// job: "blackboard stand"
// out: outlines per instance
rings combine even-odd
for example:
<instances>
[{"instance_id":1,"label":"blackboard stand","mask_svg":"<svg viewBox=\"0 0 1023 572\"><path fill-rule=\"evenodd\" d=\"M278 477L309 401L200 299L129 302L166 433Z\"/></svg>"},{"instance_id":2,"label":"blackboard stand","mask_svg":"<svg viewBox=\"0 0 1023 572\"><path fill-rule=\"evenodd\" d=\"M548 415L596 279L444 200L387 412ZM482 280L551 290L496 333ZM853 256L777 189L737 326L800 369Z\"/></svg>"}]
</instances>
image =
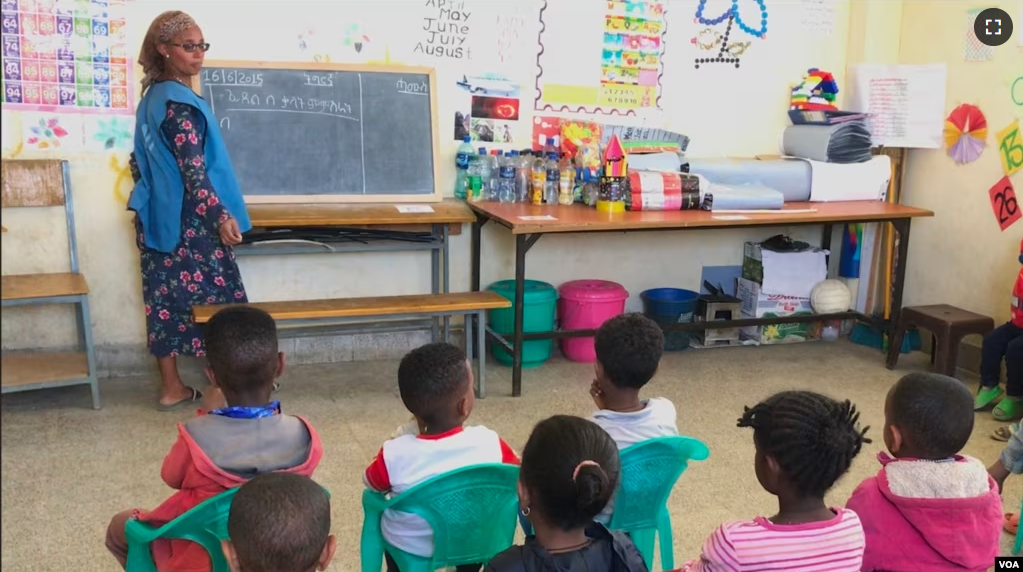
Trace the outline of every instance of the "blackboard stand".
<instances>
[{"instance_id":1,"label":"blackboard stand","mask_svg":"<svg viewBox=\"0 0 1023 572\"><path fill-rule=\"evenodd\" d=\"M441 201L437 107L436 76L434 68L298 62L208 61L192 88L208 101L225 140L245 198L248 204L387 203L434 202Z\"/></svg>"}]
</instances>

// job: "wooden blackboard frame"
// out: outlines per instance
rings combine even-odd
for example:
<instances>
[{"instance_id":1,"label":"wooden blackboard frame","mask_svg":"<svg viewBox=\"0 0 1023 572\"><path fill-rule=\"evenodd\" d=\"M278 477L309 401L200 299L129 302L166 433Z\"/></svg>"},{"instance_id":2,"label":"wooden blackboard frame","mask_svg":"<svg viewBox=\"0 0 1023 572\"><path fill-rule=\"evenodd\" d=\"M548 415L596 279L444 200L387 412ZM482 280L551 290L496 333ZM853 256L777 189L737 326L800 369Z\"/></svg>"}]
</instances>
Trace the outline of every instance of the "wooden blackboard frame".
<instances>
[{"instance_id":1,"label":"wooden blackboard frame","mask_svg":"<svg viewBox=\"0 0 1023 572\"><path fill-rule=\"evenodd\" d=\"M344 203L410 203L439 202L444 198L439 182L441 178L439 143L437 87L435 68L414 66L353 64L320 62L299 62L285 61L279 62L235 60L206 60L203 67L237 69L267 69L305 71L386 73L403 74L423 74L428 76L431 117L431 129L434 189L432 194L326 195L276 195L272 196L244 195L246 204ZM201 74L193 76L192 88L198 95L203 96L201 78Z\"/></svg>"}]
</instances>

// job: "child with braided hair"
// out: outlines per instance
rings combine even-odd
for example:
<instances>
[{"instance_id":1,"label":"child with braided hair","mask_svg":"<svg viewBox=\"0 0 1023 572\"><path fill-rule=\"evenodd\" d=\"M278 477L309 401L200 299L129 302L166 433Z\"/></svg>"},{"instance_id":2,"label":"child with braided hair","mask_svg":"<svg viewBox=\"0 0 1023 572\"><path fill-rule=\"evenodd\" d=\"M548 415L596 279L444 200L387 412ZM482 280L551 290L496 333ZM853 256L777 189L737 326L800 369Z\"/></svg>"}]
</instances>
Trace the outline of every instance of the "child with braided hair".
<instances>
[{"instance_id":1,"label":"child with braided hair","mask_svg":"<svg viewBox=\"0 0 1023 572\"><path fill-rule=\"evenodd\" d=\"M705 541L700 559L686 563L683 572L738 572L760 570L859 572L864 550L864 535L858 516L851 510L827 507L824 495L848 469L864 443L871 442L864 436L868 428L859 429L857 408L847 400L842 403L810 391L785 391L772 396L751 408L747 407L737 426L754 428L756 478L766 491L778 497L779 511L776 515L723 524Z\"/></svg>"},{"instance_id":2,"label":"child with braided hair","mask_svg":"<svg viewBox=\"0 0 1023 572\"><path fill-rule=\"evenodd\" d=\"M846 506L860 516L866 537L866 547L862 571L882 570L890 572L933 571L987 571L998 554L1002 517L998 485L980 461L959 454L971 435L974 423L973 398L968 388L959 380L935 373L912 373L901 378L888 392L885 405L884 441L889 453L879 453L882 468L878 474L863 481L854 491Z\"/></svg>"}]
</instances>

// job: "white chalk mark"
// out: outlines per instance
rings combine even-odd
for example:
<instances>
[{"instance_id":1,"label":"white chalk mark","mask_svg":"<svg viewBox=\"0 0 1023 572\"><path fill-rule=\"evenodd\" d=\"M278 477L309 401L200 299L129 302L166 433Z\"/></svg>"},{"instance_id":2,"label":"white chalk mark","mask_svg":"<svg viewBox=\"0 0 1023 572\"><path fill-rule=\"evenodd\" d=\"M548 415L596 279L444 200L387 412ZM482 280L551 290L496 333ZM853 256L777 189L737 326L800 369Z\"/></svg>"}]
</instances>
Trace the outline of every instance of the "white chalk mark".
<instances>
[{"instance_id":1,"label":"white chalk mark","mask_svg":"<svg viewBox=\"0 0 1023 572\"><path fill-rule=\"evenodd\" d=\"M334 114L311 111L288 110L280 109L261 109L239 108L232 108L227 110L229 112L237 111L244 112L261 112L284 113L304 114L317 115L338 118L355 121L359 122L359 119L352 117Z\"/></svg>"},{"instance_id":2,"label":"white chalk mark","mask_svg":"<svg viewBox=\"0 0 1023 572\"><path fill-rule=\"evenodd\" d=\"M430 95L428 94L429 93L398 90L398 93L413 95L417 95L426 96Z\"/></svg>"}]
</instances>

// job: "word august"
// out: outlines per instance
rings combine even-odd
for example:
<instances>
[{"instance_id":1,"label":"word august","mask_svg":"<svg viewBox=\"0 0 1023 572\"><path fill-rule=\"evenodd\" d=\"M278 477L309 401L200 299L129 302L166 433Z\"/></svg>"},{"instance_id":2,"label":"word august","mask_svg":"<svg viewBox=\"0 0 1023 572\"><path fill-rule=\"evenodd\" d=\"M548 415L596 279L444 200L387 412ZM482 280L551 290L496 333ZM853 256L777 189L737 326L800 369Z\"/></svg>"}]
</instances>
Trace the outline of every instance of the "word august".
<instances>
[{"instance_id":1,"label":"word august","mask_svg":"<svg viewBox=\"0 0 1023 572\"><path fill-rule=\"evenodd\" d=\"M441 58L464 59L470 59L470 48L465 45L468 37L469 29L468 21L471 13L464 10L465 3L448 0L427 0L426 7L437 8L437 16L429 16L424 18L422 28L426 33L425 40L417 43L413 51Z\"/></svg>"}]
</instances>

